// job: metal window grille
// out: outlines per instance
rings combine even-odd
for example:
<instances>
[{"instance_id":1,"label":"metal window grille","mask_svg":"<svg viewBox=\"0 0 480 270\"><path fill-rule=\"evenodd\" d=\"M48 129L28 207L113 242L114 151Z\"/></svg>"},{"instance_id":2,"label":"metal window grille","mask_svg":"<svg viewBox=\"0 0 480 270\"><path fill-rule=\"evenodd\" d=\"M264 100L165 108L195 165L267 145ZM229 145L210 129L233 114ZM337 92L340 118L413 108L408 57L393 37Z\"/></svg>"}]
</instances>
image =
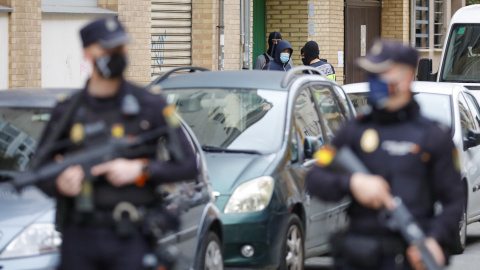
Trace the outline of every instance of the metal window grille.
<instances>
[{"instance_id":1,"label":"metal window grille","mask_svg":"<svg viewBox=\"0 0 480 270\"><path fill-rule=\"evenodd\" d=\"M444 14L444 0L415 0L415 6L413 11L415 30L415 46L420 49L432 49L430 48L441 49L443 46L445 33L444 26L445 19Z\"/></svg>"}]
</instances>

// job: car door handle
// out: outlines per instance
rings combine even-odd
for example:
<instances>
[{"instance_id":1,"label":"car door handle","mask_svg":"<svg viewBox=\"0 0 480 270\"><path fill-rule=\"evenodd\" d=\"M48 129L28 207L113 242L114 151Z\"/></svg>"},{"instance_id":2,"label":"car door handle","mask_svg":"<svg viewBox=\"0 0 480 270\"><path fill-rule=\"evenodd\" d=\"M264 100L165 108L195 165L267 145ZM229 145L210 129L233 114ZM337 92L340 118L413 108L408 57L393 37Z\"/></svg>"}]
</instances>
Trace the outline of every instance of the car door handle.
<instances>
[{"instance_id":1,"label":"car door handle","mask_svg":"<svg viewBox=\"0 0 480 270\"><path fill-rule=\"evenodd\" d=\"M473 192L475 192L479 190L480 189L480 185L477 185L473 187Z\"/></svg>"}]
</instances>

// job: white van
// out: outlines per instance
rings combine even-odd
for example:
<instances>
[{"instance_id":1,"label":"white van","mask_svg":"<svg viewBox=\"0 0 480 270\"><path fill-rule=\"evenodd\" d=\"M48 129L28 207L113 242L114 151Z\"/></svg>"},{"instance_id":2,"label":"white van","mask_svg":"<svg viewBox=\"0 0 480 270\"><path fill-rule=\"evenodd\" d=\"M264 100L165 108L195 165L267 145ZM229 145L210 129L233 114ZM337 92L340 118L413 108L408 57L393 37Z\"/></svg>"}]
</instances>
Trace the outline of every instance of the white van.
<instances>
[{"instance_id":1,"label":"white van","mask_svg":"<svg viewBox=\"0 0 480 270\"><path fill-rule=\"evenodd\" d=\"M420 59L418 71L418 80L423 81L431 81L459 83L471 90L479 90L477 91L471 91L480 102L480 4L463 7L454 14L451 20L446 41L444 45L443 51L438 73L432 74L432 59Z\"/></svg>"}]
</instances>

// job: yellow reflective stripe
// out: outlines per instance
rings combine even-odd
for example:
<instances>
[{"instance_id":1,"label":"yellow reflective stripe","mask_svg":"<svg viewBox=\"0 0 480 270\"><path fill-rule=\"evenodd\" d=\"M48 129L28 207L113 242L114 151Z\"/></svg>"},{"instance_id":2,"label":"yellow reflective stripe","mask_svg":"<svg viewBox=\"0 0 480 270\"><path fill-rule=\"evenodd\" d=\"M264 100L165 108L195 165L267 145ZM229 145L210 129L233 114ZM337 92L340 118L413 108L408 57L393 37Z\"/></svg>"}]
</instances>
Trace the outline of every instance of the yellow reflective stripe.
<instances>
[{"instance_id":1,"label":"yellow reflective stripe","mask_svg":"<svg viewBox=\"0 0 480 270\"><path fill-rule=\"evenodd\" d=\"M335 81L336 79L336 75L335 74L334 74L327 75L327 78L329 78Z\"/></svg>"}]
</instances>

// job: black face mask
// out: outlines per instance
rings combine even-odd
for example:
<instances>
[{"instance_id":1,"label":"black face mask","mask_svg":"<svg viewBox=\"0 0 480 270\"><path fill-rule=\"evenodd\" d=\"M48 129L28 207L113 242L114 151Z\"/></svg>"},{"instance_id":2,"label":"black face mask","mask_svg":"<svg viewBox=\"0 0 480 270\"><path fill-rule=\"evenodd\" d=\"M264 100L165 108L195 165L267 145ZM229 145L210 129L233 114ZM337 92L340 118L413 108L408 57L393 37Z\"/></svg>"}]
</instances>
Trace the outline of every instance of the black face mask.
<instances>
[{"instance_id":1,"label":"black face mask","mask_svg":"<svg viewBox=\"0 0 480 270\"><path fill-rule=\"evenodd\" d=\"M302 58L302 62L305 66L309 66L310 65L310 61L307 60L307 58Z\"/></svg>"},{"instance_id":2,"label":"black face mask","mask_svg":"<svg viewBox=\"0 0 480 270\"><path fill-rule=\"evenodd\" d=\"M121 76L127 65L127 58L123 55L119 53L116 53L111 55L107 55L95 59L95 65L101 75L105 78L116 78Z\"/></svg>"}]
</instances>

